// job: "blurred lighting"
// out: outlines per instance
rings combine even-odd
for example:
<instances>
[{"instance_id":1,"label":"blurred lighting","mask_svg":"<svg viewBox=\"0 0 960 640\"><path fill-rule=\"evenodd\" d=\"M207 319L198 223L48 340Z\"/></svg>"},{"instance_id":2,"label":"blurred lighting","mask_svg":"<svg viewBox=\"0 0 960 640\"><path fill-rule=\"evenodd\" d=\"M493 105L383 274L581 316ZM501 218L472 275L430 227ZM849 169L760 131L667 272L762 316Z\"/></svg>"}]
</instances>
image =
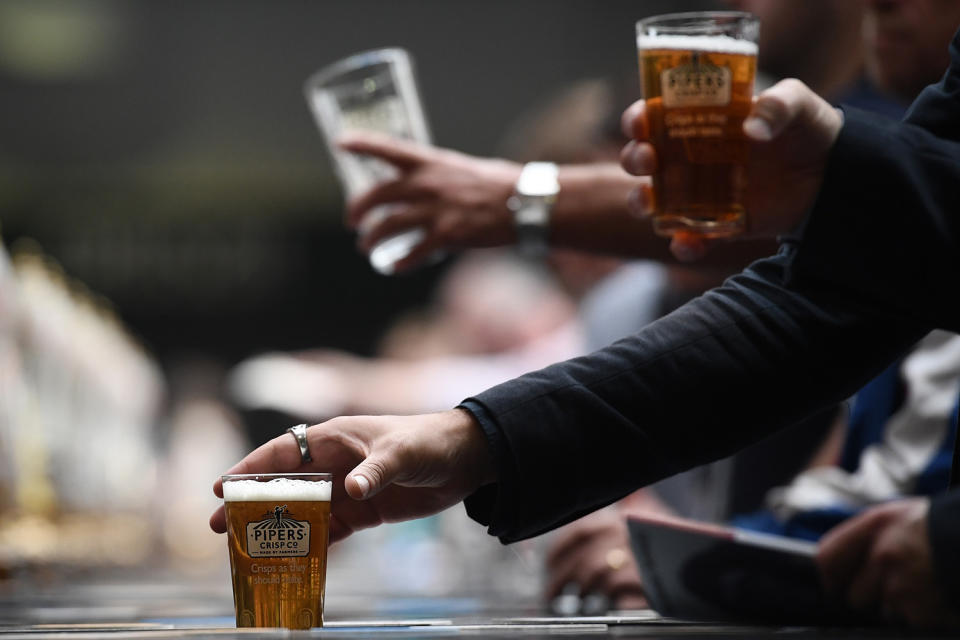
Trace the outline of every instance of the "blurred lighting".
<instances>
[{"instance_id":1,"label":"blurred lighting","mask_svg":"<svg viewBox=\"0 0 960 640\"><path fill-rule=\"evenodd\" d=\"M7 1L0 3L0 69L12 75L43 81L65 80L95 76L111 71L123 60L122 49L124 34L122 15L113 1L51 0Z\"/></svg>"}]
</instances>

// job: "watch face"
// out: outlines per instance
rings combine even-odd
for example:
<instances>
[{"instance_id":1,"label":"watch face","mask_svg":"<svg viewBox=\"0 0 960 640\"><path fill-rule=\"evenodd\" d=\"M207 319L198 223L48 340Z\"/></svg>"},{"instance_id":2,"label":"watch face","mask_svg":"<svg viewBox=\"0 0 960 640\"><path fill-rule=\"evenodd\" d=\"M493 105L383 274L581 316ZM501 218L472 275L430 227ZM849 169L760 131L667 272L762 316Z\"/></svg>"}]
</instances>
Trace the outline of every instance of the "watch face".
<instances>
[{"instance_id":1,"label":"watch face","mask_svg":"<svg viewBox=\"0 0 960 640\"><path fill-rule=\"evenodd\" d=\"M521 195L543 197L555 195L560 191L557 176L558 171L556 165L549 163L528 163L523 169L517 184L517 190Z\"/></svg>"},{"instance_id":2,"label":"watch face","mask_svg":"<svg viewBox=\"0 0 960 640\"><path fill-rule=\"evenodd\" d=\"M528 190L526 189L521 192L525 195L543 198L555 195L558 191L549 185L540 184Z\"/></svg>"}]
</instances>

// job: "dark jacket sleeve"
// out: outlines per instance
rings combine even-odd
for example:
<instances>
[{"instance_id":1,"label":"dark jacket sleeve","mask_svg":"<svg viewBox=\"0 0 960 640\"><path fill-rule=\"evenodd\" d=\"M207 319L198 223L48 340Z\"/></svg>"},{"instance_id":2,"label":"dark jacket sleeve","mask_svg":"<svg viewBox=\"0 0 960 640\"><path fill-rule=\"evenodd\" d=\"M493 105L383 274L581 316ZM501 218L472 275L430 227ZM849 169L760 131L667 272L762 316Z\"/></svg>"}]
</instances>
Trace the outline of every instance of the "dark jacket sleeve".
<instances>
[{"instance_id":1,"label":"dark jacket sleeve","mask_svg":"<svg viewBox=\"0 0 960 640\"><path fill-rule=\"evenodd\" d=\"M911 107L902 123L852 110L845 112L845 123L830 159L819 198L806 224L793 268L791 282L822 283L885 305L899 313L932 324L957 326L960 307L955 290L960 278L960 32L951 43L951 66L941 82L925 89Z\"/></svg>"},{"instance_id":2,"label":"dark jacket sleeve","mask_svg":"<svg viewBox=\"0 0 960 640\"><path fill-rule=\"evenodd\" d=\"M724 456L828 404L844 399L925 333L924 327L829 294L785 289L782 282L792 249L784 247L779 255L756 263L724 284L641 331L591 355L557 364L493 388L466 401L489 436L500 480L467 500L468 513L505 542L536 535L616 500L636 488L695 465Z\"/></svg>"}]
</instances>

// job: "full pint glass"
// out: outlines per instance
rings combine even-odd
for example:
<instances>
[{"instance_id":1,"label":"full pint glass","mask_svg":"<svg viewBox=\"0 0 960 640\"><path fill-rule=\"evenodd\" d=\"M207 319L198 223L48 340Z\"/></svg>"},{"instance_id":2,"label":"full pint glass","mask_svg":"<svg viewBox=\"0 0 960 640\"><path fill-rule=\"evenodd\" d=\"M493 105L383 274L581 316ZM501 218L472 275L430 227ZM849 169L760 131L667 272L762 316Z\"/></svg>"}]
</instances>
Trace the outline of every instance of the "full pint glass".
<instances>
[{"instance_id":1,"label":"full pint glass","mask_svg":"<svg viewBox=\"0 0 960 640\"><path fill-rule=\"evenodd\" d=\"M237 627L283 627L291 629L307 629L322 625L332 481L331 474L223 475L223 490Z\"/></svg>"},{"instance_id":2,"label":"full pint glass","mask_svg":"<svg viewBox=\"0 0 960 640\"><path fill-rule=\"evenodd\" d=\"M735 236L746 227L746 213L743 202L749 145L742 131L743 122L751 108L757 57L758 20L750 14L741 12L702 12L664 15L641 20L637 25L641 83L648 116L651 141L657 154L657 165L653 176L654 230L661 235L670 235L683 230L711 237Z\"/></svg>"}]
</instances>

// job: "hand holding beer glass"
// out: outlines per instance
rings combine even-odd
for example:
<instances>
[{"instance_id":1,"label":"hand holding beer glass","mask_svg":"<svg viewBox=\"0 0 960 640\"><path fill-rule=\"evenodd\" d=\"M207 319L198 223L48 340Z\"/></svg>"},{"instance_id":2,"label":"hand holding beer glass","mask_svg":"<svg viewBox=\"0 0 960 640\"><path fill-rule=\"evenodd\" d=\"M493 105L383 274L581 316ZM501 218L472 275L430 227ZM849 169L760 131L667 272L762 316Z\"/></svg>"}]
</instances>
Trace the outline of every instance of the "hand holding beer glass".
<instances>
[{"instance_id":1,"label":"hand holding beer glass","mask_svg":"<svg viewBox=\"0 0 960 640\"><path fill-rule=\"evenodd\" d=\"M224 502L235 606L237 627L280 627L300 629L322 626L332 482L331 474L295 473L291 474L262 474L226 475L222 477Z\"/></svg>"},{"instance_id":2,"label":"hand holding beer glass","mask_svg":"<svg viewBox=\"0 0 960 640\"><path fill-rule=\"evenodd\" d=\"M389 48L359 53L325 67L309 78L304 87L307 100L325 139L336 170L348 198L364 193L377 184L394 178L397 172L390 164L377 158L350 153L338 147L337 142L342 135L351 131L362 131L388 134L393 137L429 144L430 137L415 80L410 56L403 49ZM395 263L408 255L425 237L424 229L414 228L384 239L371 249L369 256L371 266L382 275L393 275ZM390 205L384 205L372 210L361 225L361 229L390 214Z\"/></svg>"},{"instance_id":3,"label":"hand holding beer glass","mask_svg":"<svg viewBox=\"0 0 960 640\"><path fill-rule=\"evenodd\" d=\"M707 237L725 237L740 234L747 227L744 200L749 143L743 132L743 123L751 110L757 53L758 20L750 14L741 12L703 12L657 16L640 21L637 26L642 92L645 97L650 139L657 154L657 164L653 174L654 206L653 227L658 234L670 236L684 231Z\"/></svg>"}]
</instances>

